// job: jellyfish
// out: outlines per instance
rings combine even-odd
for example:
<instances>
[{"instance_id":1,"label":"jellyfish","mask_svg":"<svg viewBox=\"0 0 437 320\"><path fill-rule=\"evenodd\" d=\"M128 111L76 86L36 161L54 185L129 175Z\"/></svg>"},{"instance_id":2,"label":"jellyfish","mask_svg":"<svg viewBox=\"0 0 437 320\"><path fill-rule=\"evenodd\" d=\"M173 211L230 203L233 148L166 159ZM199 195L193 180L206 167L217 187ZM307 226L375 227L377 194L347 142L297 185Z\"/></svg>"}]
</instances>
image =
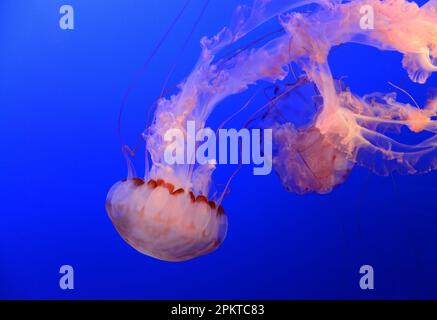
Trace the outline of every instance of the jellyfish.
<instances>
[{"instance_id":1,"label":"jellyfish","mask_svg":"<svg viewBox=\"0 0 437 320\"><path fill-rule=\"evenodd\" d=\"M319 90L323 100L323 106L313 124L331 144L344 153L353 161L368 168L378 174L386 175L393 171L406 174L422 173L435 169L437 165L436 143L435 98L431 98L423 109L418 106L396 101L396 94L372 93L360 98L347 89L337 88L326 60L331 45L354 41L384 50L396 50L404 54L403 65L412 81L423 84L432 72L436 71L437 54L435 50L437 43L437 1L431 1L420 8L414 3L393 0L368 2L372 6L379 17L375 21L375 27L370 33L357 28L354 15L359 13L360 2L352 2L339 7L333 14L348 17L342 20L342 27L338 28L332 21L324 21L325 28L333 31L326 34L333 39L330 46L318 46L324 41L312 44L317 58L303 63L307 73ZM398 142L386 132L399 131L401 127L406 127L413 133L427 131L431 136L419 144L413 145ZM290 17L283 20L291 33L297 21ZM323 17L318 17L318 21L323 21ZM318 38L312 35L312 39Z\"/></svg>"},{"instance_id":2,"label":"jellyfish","mask_svg":"<svg viewBox=\"0 0 437 320\"><path fill-rule=\"evenodd\" d=\"M201 54L193 70L177 87L176 93L158 98L152 121L143 133L146 149L146 172L144 178L136 177L130 165L127 178L115 184L108 193L106 207L110 218L121 236L133 247L145 255L168 261L182 261L192 259L212 252L224 241L228 227L228 219L222 206L223 194L218 196L210 194L213 174L217 164L213 161L196 164L193 158L198 146L181 142L185 149L191 149L183 163L170 163L165 155L170 145L176 142L166 139L168 131L178 129L188 138L193 133L186 129L188 120L195 123L195 133L204 127L212 112L226 98L267 82L274 84L283 81L292 72L291 63L298 65L304 74L302 78L256 111L263 114L255 124L272 129L275 148L273 166L287 189L299 193L313 192L326 193L344 181L355 164L363 165L380 174L386 174L392 170L407 173L427 172L437 167L435 147L437 142L437 129L436 122L437 100L433 97L424 108L398 102L394 94L375 93L359 98L333 78L327 60L331 47L349 42L355 42L375 47L381 50L396 50L405 55L402 64L413 82L424 83L437 68L437 0L432 0L421 7L403 0L358 0L346 2L325 0L255 0L252 6L238 6L230 24L213 37L201 39ZM269 36L241 47L230 55L222 54L234 44L244 41L253 30L272 19L277 19L280 28ZM421 143L410 145L397 142L386 133L391 129L405 126L415 133L427 130L432 135ZM360 28L360 7L371 5L375 12L375 28L370 30ZM289 93L293 90L303 90L304 101ZM296 108L302 110L300 114L293 113ZM295 10L305 7L309 10Z\"/></svg>"},{"instance_id":3,"label":"jellyfish","mask_svg":"<svg viewBox=\"0 0 437 320\"><path fill-rule=\"evenodd\" d=\"M432 72L436 71L437 21L437 1L431 1L419 8L416 4L398 0L385 1L355 1L333 6L329 9L310 14L289 13L280 17L281 24L290 36L290 47L294 49L295 55L293 61L303 69L306 78L316 89L304 95L317 100L317 110L304 127L296 128L296 118L287 114L278 118L278 112L284 115L284 110L298 108L302 102L291 99L289 94L283 94L278 99L280 103L268 108L258 125L273 128L275 149L273 164L286 189L300 194L310 192L327 193L346 179L354 164L362 165L377 174L386 175L394 171L404 174L424 173L437 168L436 137L436 121L435 96L431 97L423 108L413 105L396 101L396 93L374 93L361 97L356 96L338 80L333 78L327 60L330 48L350 41L375 47L381 50L396 50L404 54L402 64L412 81L424 84ZM413 145L396 141L391 133L400 131L404 126L414 133L425 132L432 135L420 143ZM360 29L360 8L365 5L371 5L375 12L375 27L371 30ZM298 90L294 87L289 90Z\"/></svg>"},{"instance_id":4,"label":"jellyfish","mask_svg":"<svg viewBox=\"0 0 437 320\"><path fill-rule=\"evenodd\" d=\"M287 191L302 194L313 192L322 194L329 193L336 186L342 183L348 176L354 166L354 162L348 159L347 154L335 147L326 136L325 137L314 124L314 119L322 107L322 98L315 85L306 76L302 76L294 83L287 83L285 89L273 98L274 102L255 122L254 127L272 128L274 149L273 166ZM340 86L342 82L337 82Z\"/></svg>"}]
</instances>

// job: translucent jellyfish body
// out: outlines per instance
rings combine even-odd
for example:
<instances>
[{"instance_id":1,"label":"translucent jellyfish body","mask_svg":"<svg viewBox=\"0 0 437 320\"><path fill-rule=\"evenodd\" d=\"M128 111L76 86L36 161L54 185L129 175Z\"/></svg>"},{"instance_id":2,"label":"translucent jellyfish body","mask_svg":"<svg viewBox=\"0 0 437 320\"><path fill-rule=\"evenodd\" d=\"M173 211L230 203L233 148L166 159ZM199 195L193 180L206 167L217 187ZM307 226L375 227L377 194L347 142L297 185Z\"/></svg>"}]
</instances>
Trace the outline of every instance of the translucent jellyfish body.
<instances>
[{"instance_id":1,"label":"translucent jellyfish body","mask_svg":"<svg viewBox=\"0 0 437 320\"><path fill-rule=\"evenodd\" d=\"M320 130L314 126L314 120L320 112L323 102L314 84L305 77L301 77L296 83L288 84L285 89L274 97L274 102L256 121L256 125L271 128L273 133L273 166L287 191L294 192L300 194L315 192L323 194L329 192L336 186L340 184L346 179L353 167L353 162L348 159L346 154L335 147L325 135L321 134Z\"/></svg>"},{"instance_id":2,"label":"translucent jellyfish body","mask_svg":"<svg viewBox=\"0 0 437 320\"><path fill-rule=\"evenodd\" d=\"M397 102L395 94L372 93L360 98L345 88L339 88L332 76L327 60L328 54L332 46L348 42L357 42L384 50L395 50L404 54L403 65L413 82L424 83L433 71L437 71L435 64L435 49L437 45L437 1L431 1L420 8L414 3L410 3L399 0L387 1L355 1L334 7L330 13L320 12L316 15L304 16L289 15L283 18L283 24L292 37L298 25L306 26L323 23L325 34L312 27L299 35L296 41L305 40L310 59L306 56L296 59L320 92L322 103L320 111L313 124L330 144L352 161L365 166L378 174L385 175L392 171L410 174L430 171L437 167L435 110L431 107L433 99L423 108L409 104ZM420 143L412 145L396 141L392 132L400 132L401 127L406 127L415 133L426 131L432 136ZM359 23L362 6L370 6L374 11L375 26L373 30L362 29ZM339 28L335 18L339 18L341 23Z\"/></svg>"},{"instance_id":3,"label":"translucent jellyfish body","mask_svg":"<svg viewBox=\"0 0 437 320\"><path fill-rule=\"evenodd\" d=\"M300 194L311 192L324 193L330 192L332 188L341 183L346 179L353 167L353 163L348 159L344 153L334 147L320 132L317 128L313 127L303 130L297 130L289 123L274 128L274 140L278 147L273 163L276 171L280 177L285 188L290 191Z\"/></svg>"},{"instance_id":4,"label":"translucent jellyfish body","mask_svg":"<svg viewBox=\"0 0 437 320\"><path fill-rule=\"evenodd\" d=\"M144 180L136 178L120 182L113 186L108 195L107 204L107 211L118 232L129 244L142 253L165 261L184 261L211 252L220 245L225 236L227 228L227 218L222 209L213 202L202 196L195 197L193 193L180 189L175 190L174 186L161 180L149 180L146 184Z\"/></svg>"},{"instance_id":5,"label":"translucent jellyfish body","mask_svg":"<svg viewBox=\"0 0 437 320\"><path fill-rule=\"evenodd\" d=\"M403 65L413 82L425 83L432 72L436 71L437 23L437 1L431 1L419 8L416 4L398 0L383 1L353 1L343 4L338 3L315 12L305 14L289 13L282 15L279 20L288 34L288 50L276 44L275 49L284 53L275 52L278 61L287 54L289 58L283 60L295 62L304 72L307 78L315 87L316 91L302 93L306 100L317 99L317 111L304 128L295 128L295 117L288 116L283 110L298 108L303 101L289 99L287 95L278 97L260 121L260 126L274 128L275 142L274 168L287 189L299 193L312 192L327 192L345 179L353 163L363 165L378 174L386 175L392 171L408 174L428 172L437 168L435 98L431 98L424 108L405 103L396 102L396 94L373 93L359 98L333 78L327 61L331 47L349 42L355 42L375 47L382 50L395 50L404 54ZM395 140L395 133L401 132L402 127L408 128L412 133L427 132L429 137L419 143L412 145ZM364 29L360 23L362 8L373 10L374 28ZM277 117L278 110L287 116Z\"/></svg>"}]
</instances>

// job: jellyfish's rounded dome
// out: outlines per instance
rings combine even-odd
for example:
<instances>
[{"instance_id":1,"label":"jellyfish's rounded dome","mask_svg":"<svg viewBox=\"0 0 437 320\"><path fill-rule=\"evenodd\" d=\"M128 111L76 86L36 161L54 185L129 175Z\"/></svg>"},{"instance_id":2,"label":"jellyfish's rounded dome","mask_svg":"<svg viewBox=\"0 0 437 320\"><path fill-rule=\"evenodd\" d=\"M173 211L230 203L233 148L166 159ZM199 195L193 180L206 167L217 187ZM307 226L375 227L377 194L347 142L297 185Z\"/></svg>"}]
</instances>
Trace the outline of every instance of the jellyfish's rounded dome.
<instances>
[{"instance_id":1,"label":"jellyfish's rounded dome","mask_svg":"<svg viewBox=\"0 0 437 320\"><path fill-rule=\"evenodd\" d=\"M174 185L163 180L151 180L147 181L137 178L117 182L111 189L106 200L106 208L109 216L120 235L133 247L140 252L146 255L167 261L185 261L212 252L222 243L226 235L227 227L227 218L222 207L217 205L202 195L196 197L193 193L181 188L176 190Z\"/></svg>"}]
</instances>

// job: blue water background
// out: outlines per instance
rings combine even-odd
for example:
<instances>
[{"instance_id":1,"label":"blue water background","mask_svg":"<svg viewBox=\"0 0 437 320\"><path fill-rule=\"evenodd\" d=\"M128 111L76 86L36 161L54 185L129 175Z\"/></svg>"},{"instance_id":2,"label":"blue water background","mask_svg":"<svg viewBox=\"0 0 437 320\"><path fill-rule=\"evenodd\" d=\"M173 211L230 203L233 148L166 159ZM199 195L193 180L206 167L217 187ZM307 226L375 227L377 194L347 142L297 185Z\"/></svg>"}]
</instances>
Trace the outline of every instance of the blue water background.
<instances>
[{"instance_id":1,"label":"blue water background","mask_svg":"<svg viewBox=\"0 0 437 320\"><path fill-rule=\"evenodd\" d=\"M394 298L437 298L437 212L435 203L437 175L379 177L357 167L346 182L327 195L300 196L285 192L276 175L253 177L251 167L245 167L232 184L231 194L223 202L230 220L227 240L215 253L184 263L166 263L139 254L120 238L107 216L104 205L107 192L112 184L126 176L126 169L116 133L117 117L122 97L137 73L183 4L183 0L138 1L130 0L68 0L0 0L0 276L0 299L88 299L92 298L153 299L213 299ZM199 55L199 39L204 35L213 35L229 22L232 13L239 0L212 0L183 56L177 54L202 7L203 1L193 2L130 96L123 127L126 140L133 145L141 132L147 108L159 93L170 66L175 62L178 66L170 84L175 84L190 72ZM358 94L394 90L386 82L391 81L406 89L422 104L428 89L437 86L437 76L433 75L425 87L411 83L401 65L401 55L356 45L348 45L333 49L330 60L335 77L347 76L347 84ZM216 125L244 103L250 95L245 94L225 100L212 115L211 125ZM59 288L59 267L65 264L73 265L75 272L75 289L64 291ZM60 30L58 23L62 4L71 4L75 10L75 30ZM375 290L361 290L359 268L365 264L373 265L375 272ZM215 180L223 185L235 167L218 169ZM228 126L240 127L250 111L235 118ZM135 160L139 173L143 174L143 156L139 153Z\"/></svg>"}]
</instances>

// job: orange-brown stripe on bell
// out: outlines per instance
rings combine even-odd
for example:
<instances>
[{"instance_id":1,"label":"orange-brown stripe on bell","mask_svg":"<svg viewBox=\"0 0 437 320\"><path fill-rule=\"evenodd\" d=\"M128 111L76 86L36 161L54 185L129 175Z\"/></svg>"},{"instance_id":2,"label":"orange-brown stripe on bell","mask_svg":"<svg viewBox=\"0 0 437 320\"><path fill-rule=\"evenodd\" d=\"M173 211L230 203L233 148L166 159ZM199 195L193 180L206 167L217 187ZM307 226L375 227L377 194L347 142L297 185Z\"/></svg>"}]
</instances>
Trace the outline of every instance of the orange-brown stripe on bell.
<instances>
[{"instance_id":1,"label":"orange-brown stripe on bell","mask_svg":"<svg viewBox=\"0 0 437 320\"><path fill-rule=\"evenodd\" d=\"M143 179L139 178L135 177L137 178L132 178L131 180L135 186L140 186L144 184L146 182Z\"/></svg>"},{"instance_id":2,"label":"orange-brown stripe on bell","mask_svg":"<svg viewBox=\"0 0 437 320\"><path fill-rule=\"evenodd\" d=\"M152 179L148 181L147 185L153 189L155 189L157 186L157 182L154 180Z\"/></svg>"},{"instance_id":3,"label":"orange-brown stripe on bell","mask_svg":"<svg viewBox=\"0 0 437 320\"><path fill-rule=\"evenodd\" d=\"M203 202L207 204L208 204L208 199L203 195L198 195L196 198L196 202Z\"/></svg>"},{"instance_id":4,"label":"orange-brown stripe on bell","mask_svg":"<svg viewBox=\"0 0 437 320\"><path fill-rule=\"evenodd\" d=\"M182 188L180 188L176 190L171 193L172 195L176 195L184 193L186 191Z\"/></svg>"},{"instance_id":5,"label":"orange-brown stripe on bell","mask_svg":"<svg viewBox=\"0 0 437 320\"><path fill-rule=\"evenodd\" d=\"M195 202L195 197L193 192L191 190L189 193L190 199L191 197L192 202Z\"/></svg>"}]
</instances>

